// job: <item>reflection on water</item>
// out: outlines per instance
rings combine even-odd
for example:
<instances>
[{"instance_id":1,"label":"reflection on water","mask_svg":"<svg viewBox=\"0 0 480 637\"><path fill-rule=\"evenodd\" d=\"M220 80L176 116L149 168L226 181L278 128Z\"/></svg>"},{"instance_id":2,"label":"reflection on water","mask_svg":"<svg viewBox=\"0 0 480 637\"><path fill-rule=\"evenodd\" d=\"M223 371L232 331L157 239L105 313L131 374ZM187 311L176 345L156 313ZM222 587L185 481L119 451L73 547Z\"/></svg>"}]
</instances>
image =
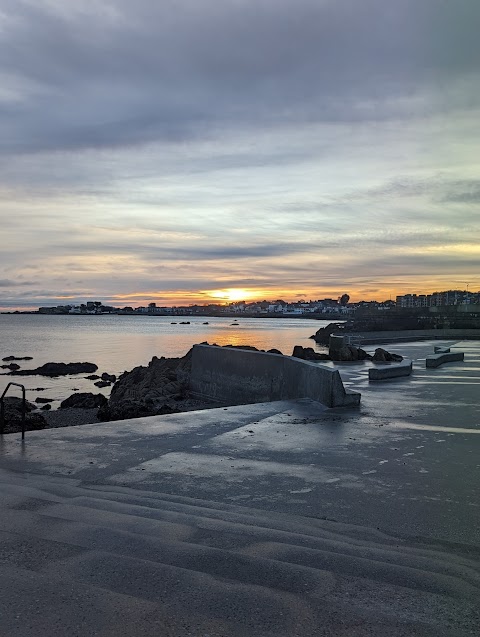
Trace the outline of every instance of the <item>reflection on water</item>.
<instances>
[{"instance_id":1,"label":"reflection on water","mask_svg":"<svg viewBox=\"0 0 480 637\"><path fill-rule=\"evenodd\" d=\"M139 365L146 365L153 356L183 356L194 344L202 342L237 345L248 344L264 350L274 348L291 355L294 345L315 346L314 341L308 338L317 330L331 322L308 319L265 319L239 318L237 326L232 326L233 318L174 317L124 316L53 316L31 315L0 315L0 358L10 355L21 356L33 356L33 361L18 361L23 369L36 367L50 361L59 362L89 361L98 365L99 371L118 374ZM45 391L40 394L29 393L30 400L36 395L47 396L48 390L60 399L70 395L76 389L83 391L98 391L91 382L82 377L51 379L38 376L21 377L21 381L29 388L44 387ZM12 377L0 375L0 392ZM190 321L189 325L179 325L182 320Z\"/></svg>"}]
</instances>

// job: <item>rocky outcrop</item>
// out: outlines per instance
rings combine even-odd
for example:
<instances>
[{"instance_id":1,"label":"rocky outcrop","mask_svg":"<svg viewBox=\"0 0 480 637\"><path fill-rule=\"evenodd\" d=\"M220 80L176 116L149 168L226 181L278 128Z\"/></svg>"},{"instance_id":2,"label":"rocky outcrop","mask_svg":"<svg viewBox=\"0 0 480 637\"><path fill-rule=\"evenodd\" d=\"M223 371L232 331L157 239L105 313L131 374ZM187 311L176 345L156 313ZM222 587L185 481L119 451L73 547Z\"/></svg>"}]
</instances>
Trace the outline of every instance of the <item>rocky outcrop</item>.
<instances>
[{"instance_id":1,"label":"rocky outcrop","mask_svg":"<svg viewBox=\"0 0 480 637\"><path fill-rule=\"evenodd\" d=\"M4 433L11 433L20 432L22 428L22 399L15 397L7 397L4 401L5 409L4 413L5 419L5 426ZM26 400L26 431L44 429L48 424L41 414L33 412L36 408L36 406Z\"/></svg>"},{"instance_id":2,"label":"rocky outcrop","mask_svg":"<svg viewBox=\"0 0 480 637\"><path fill-rule=\"evenodd\" d=\"M6 365L1 365L0 368L4 369L8 369L11 371L15 371L19 369L20 369L20 365L19 365L15 363L11 363Z\"/></svg>"},{"instance_id":3,"label":"rocky outcrop","mask_svg":"<svg viewBox=\"0 0 480 637\"><path fill-rule=\"evenodd\" d=\"M338 349L334 349L330 348L329 353L331 360L338 362L348 362L368 360L372 358L367 352L360 348L350 345L344 345Z\"/></svg>"},{"instance_id":4,"label":"rocky outcrop","mask_svg":"<svg viewBox=\"0 0 480 637\"><path fill-rule=\"evenodd\" d=\"M101 380L111 383L117 382L116 381L117 379L115 375L104 372L104 373L101 374Z\"/></svg>"},{"instance_id":5,"label":"rocky outcrop","mask_svg":"<svg viewBox=\"0 0 480 637\"><path fill-rule=\"evenodd\" d=\"M81 362L73 363L61 363L49 362L37 368L29 370L18 370L10 372L10 375L39 375L51 377L74 374L95 372L98 368L95 364L87 362L79 363Z\"/></svg>"},{"instance_id":6,"label":"rocky outcrop","mask_svg":"<svg viewBox=\"0 0 480 637\"><path fill-rule=\"evenodd\" d=\"M292 356L303 360L331 360L327 354L315 352L312 348L309 347L305 348L299 345L295 345L293 351Z\"/></svg>"},{"instance_id":7,"label":"rocky outcrop","mask_svg":"<svg viewBox=\"0 0 480 637\"><path fill-rule=\"evenodd\" d=\"M73 408L92 409L102 407L108 403L107 398L102 394L95 394L88 392L80 393L73 394L60 403L60 409Z\"/></svg>"},{"instance_id":8,"label":"rocky outcrop","mask_svg":"<svg viewBox=\"0 0 480 637\"><path fill-rule=\"evenodd\" d=\"M310 337L318 343L324 345L328 345L329 341L330 335L334 333L340 332L345 329L344 323L331 323L325 327L319 329L315 334Z\"/></svg>"},{"instance_id":9,"label":"rocky outcrop","mask_svg":"<svg viewBox=\"0 0 480 637\"><path fill-rule=\"evenodd\" d=\"M111 386L112 383L108 381L102 380L98 380L100 381L94 382L94 385L100 388Z\"/></svg>"},{"instance_id":10,"label":"rocky outcrop","mask_svg":"<svg viewBox=\"0 0 480 637\"><path fill-rule=\"evenodd\" d=\"M1 359L5 362L13 361L18 360L16 361L27 360L33 360L33 357L27 356L23 357L11 356L7 356Z\"/></svg>"},{"instance_id":11,"label":"rocky outcrop","mask_svg":"<svg viewBox=\"0 0 480 637\"><path fill-rule=\"evenodd\" d=\"M166 401L160 404L148 401L148 400L140 402L128 400L123 400L118 403L110 404L100 408L98 412L98 418L102 421L111 421L145 417L157 415L161 415L181 412L172 401Z\"/></svg>"},{"instance_id":12,"label":"rocky outcrop","mask_svg":"<svg viewBox=\"0 0 480 637\"><path fill-rule=\"evenodd\" d=\"M397 354L391 353L387 351L382 348L377 348L372 358L372 361L377 362L400 362L404 359L402 356Z\"/></svg>"},{"instance_id":13,"label":"rocky outcrop","mask_svg":"<svg viewBox=\"0 0 480 637\"><path fill-rule=\"evenodd\" d=\"M108 403L99 409L98 416L100 420L115 420L178 412L177 402L186 397L191 367L191 349L183 358L161 358L153 357L147 367L139 366L128 372L123 373L113 386Z\"/></svg>"},{"instance_id":14,"label":"rocky outcrop","mask_svg":"<svg viewBox=\"0 0 480 637\"><path fill-rule=\"evenodd\" d=\"M84 377L89 380L99 380L100 378L100 376L96 374L94 374Z\"/></svg>"},{"instance_id":15,"label":"rocky outcrop","mask_svg":"<svg viewBox=\"0 0 480 637\"><path fill-rule=\"evenodd\" d=\"M48 398L44 397L38 397L33 401L38 404L50 403L54 401L55 399Z\"/></svg>"}]
</instances>

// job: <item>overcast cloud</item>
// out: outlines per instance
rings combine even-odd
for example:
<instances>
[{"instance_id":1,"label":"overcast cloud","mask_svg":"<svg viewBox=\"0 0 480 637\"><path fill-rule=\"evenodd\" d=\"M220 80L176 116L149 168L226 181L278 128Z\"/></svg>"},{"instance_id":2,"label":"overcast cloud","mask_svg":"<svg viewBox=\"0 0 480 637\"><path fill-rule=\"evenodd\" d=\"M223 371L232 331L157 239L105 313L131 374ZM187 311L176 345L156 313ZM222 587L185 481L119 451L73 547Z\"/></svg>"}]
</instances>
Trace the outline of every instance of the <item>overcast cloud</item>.
<instances>
[{"instance_id":1,"label":"overcast cloud","mask_svg":"<svg viewBox=\"0 0 480 637\"><path fill-rule=\"evenodd\" d=\"M152 299L167 303L208 299L210 291L236 287L267 296L306 294L313 299L348 292L355 298L458 287L480 289L480 170L477 145L480 138L480 2L476 0L287 0L135 0L83 0L0 0L0 205L2 244L0 259L0 308L36 306L66 297L76 301L92 297L135 305Z\"/></svg>"}]
</instances>

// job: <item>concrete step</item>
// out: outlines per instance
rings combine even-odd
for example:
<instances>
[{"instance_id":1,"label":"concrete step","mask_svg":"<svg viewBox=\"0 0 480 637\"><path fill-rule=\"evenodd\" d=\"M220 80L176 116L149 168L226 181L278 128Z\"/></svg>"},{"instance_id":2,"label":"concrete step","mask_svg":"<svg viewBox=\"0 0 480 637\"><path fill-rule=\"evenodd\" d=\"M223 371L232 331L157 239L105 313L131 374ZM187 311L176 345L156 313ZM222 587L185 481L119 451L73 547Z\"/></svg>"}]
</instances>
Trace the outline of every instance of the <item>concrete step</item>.
<instances>
[{"instance_id":1,"label":"concrete step","mask_svg":"<svg viewBox=\"0 0 480 637\"><path fill-rule=\"evenodd\" d=\"M401 579L404 586L411 580L413 588L420 585L426 590L456 595L459 589L462 595L468 595L468 586L479 586L479 577L474 568L445 563L437 553L426 557L412 556L389 546L382 546L377 543L359 546L337 532L334 539L284 531L273 528L257 527L249 518L240 523L238 513L233 521L206 518L196 513L178 511L173 512L160 509L86 497L74 497L69 504L48 504L39 510L40 515L80 522L87 521L100 527L120 529L133 534L161 537L165 541L187 541L191 544L205 544L205 530L210 547L214 538L220 534L223 539L228 538L227 549L242 551L247 540L247 551L254 550L258 559L262 550L282 556L276 559L308 567L313 562L316 568L331 570L397 584ZM455 578L460 578L460 590L455 583ZM190 558L195 562L198 556L194 555Z\"/></svg>"},{"instance_id":2,"label":"concrete step","mask_svg":"<svg viewBox=\"0 0 480 637\"><path fill-rule=\"evenodd\" d=\"M75 495L74 493L89 493L88 489L74 488L70 498L62 498L28 487L25 495L36 497L25 502L13 500L15 508L39 510L43 516L58 517L80 522L87 520L99 526L110 528L113 524L127 532L184 541L214 548L237 549L245 544L272 542L319 551L325 554L341 555L414 569L419 569L461 579L475 586L479 585L478 563L464 558L460 564L457 557L434 549L417 549L405 546L400 540L366 530L362 533L369 538L360 540L350 536L358 534L359 528L341 524L323 521L317 529L312 520L287 516L275 516L269 513L232 507L228 510L211 508L215 503L205 503L185 504L185 498L171 498L166 501L159 498L138 498L145 503L141 505L118 501L123 496L129 500L133 497L132 490L122 494L117 488L113 493L115 500L107 500L106 493L95 490L95 498ZM23 488L15 484L11 489L21 498ZM11 493L2 497L12 499ZM41 493L46 497L42 502Z\"/></svg>"},{"instance_id":3,"label":"concrete step","mask_svg":"<svg viewBox=\"0 0 480 637\"><path fill-rule=\"evenodd\" d=\"M352 540L339 523L335 529L326 532L324 528L314 529L303 519L280 523L271 516L268 520L254 515L251 510L247 516L239 513L220 512L213 517L220 524L222 532L237 536L248 537L250 542L258 542L275 536L278 542L295 546L301 545L312 550L319 550L342 555L359 557L363 559L400 565L408 568L425 570L467 579L474 585L480 586L480 574L476 568L478 563L465 561L462 565L445 563L440 553L434 551L412 554L398 543L396 545L378 541ZM209 511L206 516L201 507L177 503L173 511L169 508L148 507L142 505L84 497L76 497L72 503L79 506L144 518L162 520L190 525L199 530L207 528L209 537L213 537L211 533L219 524L212 523ZM198 541L205 534L201 533L192 537L189 541Z\"/></svg>"},{"instance_id":4,"label":"concrete step","mask_svg":"<svg viewBox=\"0 0 480 637\"><path fill-rule=\"evenodd\" d=\"M101 551L121 556L154 562L234 581L249 583L300 594L322 585L324 574L315 569L246 555L242 553L136 534L86 523L67 521L52 524L49 518L27 512L22 512L14 516L7 516L0 521L0 534L3 544L0 548L0 562L10 562L29 568L32 560L36 567L69 557L81 555L86 551ZM13 550L16 541L20 551L19 556Z\"/></svg>"},{"instance_id":5,"label":"concrete step","mask_svg":"<svg viewBox=\"0 0 480 637\"><path fill-rule=\"evenodd\" d=\"M468 627L479 621L477 607L480 584L478 562L468 548L456 547L456 553L446 551L440 543L416 544L364 527L283 514L117 486L82 484L75 480L1 472L0 477L0 531L0 564L7 569L25 569L48 578L84 585L153 604L158 604L165 616L178 618L187 607L190 614L186 625L221 626L220 635L318 635L315 628L337 616L353 622L369 616L368 626L378 626L378 634L407 635L423 634L468 635ZM454 623L448 610L454 603L456 610Z\"/></svg>"},{"instance_id":6,"label":"concrete step","mask_svg":"<svg viewBox=\"0 0 480 637\"><path fill-rule=\"evenodd\" d=\"M238 552L213 550L205 547L118 531L117 525L111 528L45 516L27 511L10 511L11 528L17 527L22 532L2 534L1 545L6 548L1 555L2 567L28 568L46 576L88 585L158 604L168 616L179 617L187 607L191 617L207 617L224 627L223 635L234 635L241 628L246 631L237 634L282 635L318 635L316 628L336 614L341 617L369 614L373 600L377 623L381 617L382 631L376 632L369 623L370 634L429 635L428 623L435 624L440 614L450 607L452 587L445 589L446 577L433 580L438 592L432 593L432 579L410 579L411 590L405 588L404 574L395 565L392 569L399 581L383 582L380 590L389 592L389 601L384 601L383 618L378 608L378 586L374 598L371 589L373 580L360 571L353 572L331 554L331 573L319 568L317 551L307 556L314 568L263 557L263 550L271 553L279 547L255 544ZM474 622L477 594L473 600L456 599L456 604L461 606L465 625ZM392 603L396 607L401 603L403 633L392 629ZM463 627L457 624L454 632L449 632L447 616L444 621L446 631L435 634L463 636ZM300 548L282 544L279 549L291 553L280 557L292 561L292 554ZM460 590L455 584L453 592L472 598L471 591ZM417 623L430 619L419 634ZM297 562L306 557L297 553L293 556ZM8 517L1 516L1 525L5 526ZM295 632L298 626L302 626L302 632ZM234 616L234 626L228 626Z\"/></svg>"},{"instance_id":7,"label":"concrete step","mask_svg":"<svg viewBox=\"0 0 480 637\"><path fill-rule=\"evenodd\" d=\"M38 501L65 503L72 503L74 498L88 498L135 505L162 511L196 515L207 518L244 523L250 518L254 521L256 527L280 530L304 536L322 537L336 539L340 536L348 538L348 542L357 546L367 546L378 542L414 556L431 556L435 550L439 550L444 560L452 559L455 563L470 565L471 560L462 556L469 553L474 558L480 558L480 553L472 546L448 545L448 553L444 551L445 543L436 543L432 540L412 546L409 538L395 537L374 528L336 522L331 520L292 515L201 499L109 485L80 484L77 480L11 473L9 480L3 479L0 471L1 493L10 498L12 494L17 494L21 508L36 508ZM140 515L148 516L148 512L141 511ZM103 508L98 504L94 504L94 508ZM81 500L76 500L76 504L80 504Z\"/></svg>"},{"instance_id":8,"label":"concrete step","mask_svg":"<svg viewBox=\"0 0 480 637\"><path fill-rule=\"evenodd\" d=\"M0 615L0 636L5 637L64 637L68 635L74 637L94 636L109 637L128 637L135 636L152 637L160 635L164 637L184 637L201 634L196 632L191 632L157 604L94 586L90 583L75 582L69 577L52 574L39 573L29 569L16 566L1 565L0 574L0 589L2 600Z\"/></svg>"},{"instance_id":9,"label":"concrete step","mask_svg":"<svg viewBox=\"0 0 480 637\"><path fill-rule=\"evenodd\" d=\"M334 612L342 616L370 613L372 594L359 595L358 591L381 581L381 589L389 588L394 599L403 598L403 627L419 621L412 609L418 608L418 599L423 600L422 621L429 615L433 626L439 611L453 596L461 606L466 625L471 619L477 595L463 581L423 569L407 569L395 563L387 564L333 552L310 549L296 544L297 535L282 531L282 544L265 540L268 528L259 529L263 542L254 534L244 536L248 528L255 531L254 525L223 522L220 533L229 534L228 527L233 525L237 545L226 551L196 544L192 535L181 536L173 523L137 515L145 508L128 506L131 512L123 513L83 506L52 504L46 499L46 506L33 511L9 509L0 521L2 529L10 524L10 533L2 534L3 551L0 555L3 566L29 569L47 576L84 584L157 604L170 616L179 617L186 606L192 617L203 617L224 627L224 634L230 635L241 629L245 634L266 635L319 634L314 630ZM385 605L382 621L384 634L391 634L392 608ZM104 501L104 505L118 507L118 502ZM337 593L339 584L345 589L342 598ZM460 635L463 629L457 625L455 633L444 633ZM349 600L351 607L345 609L345 599ZM220 520L210 520L210 524L221 524ZM190 533L194 526L183 525ZM413 625L407 634L416 634ZM302 626L302 632L296 634L297 626Z\"/></svg>"},{"instance_id":10,"label":"concrete step","mask_svg":"<svg viewBox=\"0 0 480 637\"><path fill-rule=\"evenodd\" d=\"M26 512L18 512L13 517L5 516L0 523L2 529L22 533L21 547L27 546L26 534L63 544L138 558L227 579L232 578L237 581L301 594L324 585L325 572L362 578L418 590L465 599L476 599L478 595L478 575L457 569L447 569L440 561L424 560L414 566L405 566L397 556L375 553L373 559L347 553L332 545L322 550L313 550L290 543L257 542L232 550L222 550L196 544L120 531L117 523L114 528L101 527L88 523L62 520L65 524L51 524L50 517ZM54 561L54 552L45 549L41 552L47 562ZM22 548L21 555L30 555L36 548L30 545L28 549ZM60 559L65 554L60 546ZM73 557L77 555L80 550L74 550Z\"/></svg>"}]
</instances>

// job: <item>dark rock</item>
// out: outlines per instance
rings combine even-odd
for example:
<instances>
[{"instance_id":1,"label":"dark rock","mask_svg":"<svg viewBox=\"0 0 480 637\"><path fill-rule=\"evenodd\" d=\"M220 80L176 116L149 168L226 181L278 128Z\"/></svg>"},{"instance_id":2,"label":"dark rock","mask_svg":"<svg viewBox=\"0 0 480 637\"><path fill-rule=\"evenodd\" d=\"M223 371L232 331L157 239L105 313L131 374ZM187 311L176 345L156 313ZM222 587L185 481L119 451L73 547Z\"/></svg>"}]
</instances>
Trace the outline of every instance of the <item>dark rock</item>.
<instances>
[{"instance_id":1,"label":"dark rock","mask_svg":"<svg viewBox=\"0 0 480 637\"><path fill-rule=\"evenodd\" d=\"M11 375L39 375L52 377L64 375L84 373L94 372L99 368L94 364L87 362L79 363L81 362L73 363L60 363L50 362L31 370L21 370L10 372Z\"/></svg>"},{"instance_id":2,"label":"dark rock","mask_svg":"<svg viewBox=\"0 0 480 637\"><path fill-rule=\"evenodd\" d=\"M358 350L356 347L348 345L344 345L338 349L330 349L329 353L332 360L339 362L350 362L359 360L359 355Z\"/></svg>"},{"instance_id":3,"label":"dark rock","mask_svg":"<svg viewBox=\"0 0 480 637\"><path fill-rule=\"evenodd\" d=\"M96 382L95 381L94 385L100 388L111 386L112 383L108 381L100 380Z\"/></svg>"},{"instance_id":4,"label":"dark rock","mask_svg":"<svg viewBox=\"0 0 480 637\"><path fill-rule=\"evenodd\" d=\"M253 346L245 345L238 345L229 344L222 346L228 348L247 350L250 351L262 351L257 348Z\"/></svg>"},{"instance_id":5,"label":"dark rock","mask_svg":"<svg viewBox=\"0 0 480 637\"><path fill-rule=\"evenodd\" d=\"M5 426L4 433L11 433L20 432L22 428L22 399L15 397L7 397L4 401L4 406ZM32 413L36 406L26 400L26 430L28 431L46 428L47 424L43 416L38 413Z\"/></svg>"},{"instance_id":6,"label":"dark rock","mask_svg":"<svg viewBox=\"0 0 480 637\"><path fill-rule=\"evenodd\" d=\"M382 348L377 348L372 358L372 361L377 362L401 362L404 358L400 355L391 353L387 351Z\"/></svg>"},{"instance_id":7,"label":"dark rock","mask_svg":"<svg viewBox=\"0 0 480 637\"><path fill-rule=\"evenodd\" d=\"M181 321L180 324L183 325L190 324L190 321Z\"/></svg>"},{"instance_id":8,"label":"dark rock","mask_svg":"<svg viewBox=\"0 0 480 637\"><path fill-rule=\"evenodd\" d=\"M21 357L11 356L7 356L2 359L2 361L6 362L10 361L21 360L31 360L34 358L29 356Z\"/></svg>"},{"instance_id":9,"label":"dark rock","mask_svg":"<svg viewBox=\"0 0 480 637\"><path fill-rule=\"evenodd\" d=\"M373 357L364 350L360 348L358 348L358 360L371 360L372 358Z\"/></svg>"},{"instance_id":10,"label":"dark rock","mask_svg":"<svg viewBox=\"0 0 480 637\"><path fill-rule=\"evenodd\" d=\"M283 355L283 354L280 350L273 348L267 351L267 353L269 353Z\"/></svg>"},{"instance_id":11,"label":"dark rock","mask_svg":"<svg viewBox=\"0 0 480 637\"><path fill-rule=\"evenodd\" d=\"M295 345L292 353L292 357L301 358L299 359L304 359L304 350L303 346L297 345Z\"/></svg>"},{"instance_id":12,"label":"dark rock","mask_svg":"<svg viewBox=\"0 0 480 637\"><path fill-rule=\"evenodd\" d=\"M74 408L91 409L101 407L107 404L107 398L102 394L95 394L88 392L83 393L77 393L72 395L60 403L60 408L64 409L69 408Z\"/></svg>"},{"instance_id":13,"label":"dark rock","mask_svg":"<svg viewBox=\"0 0 480 637\"><path fill-rule=\"evenodd\" d=\"M339 360L348 362L349 361L359 361L358 349L351 345L344 345L339 351Z\"/></svg>"},{"instance_id":14,"label":"dark rock","mask_svg":"<svg viewBox=\"0 0 480 637\"><path fill-rule=\"evenodd\" d=\"M191 366L191 350L182 358L160 358L154 357L147 367L139 366L128 372L123 373L113 386L110 397L107 404L99 410L98 416L99 420L115 420L178 412L175 402L185 398L188 385Z\"/></svg>"},{"instance_id":15,"label":"dark rock","mask_svg":"<svg viewBox=\"0 0 480 637\"><path fill-rule=\"evenodd\" d=\"M103 374L102 372L101 378L103 381L107 381L111 383L117 382L116 381L117 379L115 375L104 372Z\"/></svg>"},{"instance_id":16,"label":"dark rock","mask_svg":"<svg viewBox=\"0 0 480 637\"><path fill-rule=\"evenodd\" d=\"M315 352L312 348L308 348L310 347L305 348L299 345L295 345L293 351L292 356L303 360L330 360L330 357L326 354Z\"/></svg>"},{"instance_id":17,"label":"dark rock","mask_svg":"<svg viewBox=\"0 0 480 637\"><path fill-rule=\"evenodd\" d=\"M33 401L38 404L42 403L50 403L54 401L55 399L46 398L42 397L38 397Z\"/></svg>"},{"instance_id":18,"label":"dark rock","mask_svg":"<svg viewBox=\"0 0 480 637\"><path fill-rule=\"evenodd\" d=\"M330 349L329 353L331 360L339 362L346 362L359 361L370 360L373 358L367 352L360 348L358 348L352 345L345 345L338 349Z\"/></svg>"},{"instance_id":19,"label":"dark rock","mask_svg":"<svg viewBox=\"0 0 480 637\"><path fill-rule=\"evenodd\" d=\"M100 379L100 376L95 374L91 374L93 375L86 376L85 378L91 380L96 380Z\"/></svg>"},{"instance_id":20,"label":"dark rock","mask_svg":"<svg viewBox=\"0 0 480 637\"><path fill-rule=\"evenodd\" d=\"M18 364L14 363L11 363L7 365L1 365L0 367L3 369L8 369L12 371L15 371L21 368L20 367Z\"/></svg>"},{"instance_id":21,"label":"dark rock","mask_svg":"<svg viewBox=\"0 0 480 637\"><path fill-rule=\"evenodd\" d=\"M337 332L340 332L345 329L344 323L331 323L324 328L320 328L315 334L310 337L314 340L319 344L328 345L329 341L330 335Z\"/></svg>"},{"instance_id":22,"label":"dark rock","mask_svg":"<svg viewBox=\"0 0 480 637\"><path fill-rule=\"evenodd\" d=\"M100 421L112 421L132 418L136 418L174 413L181 411L169 402L160 405L156 402L140 402L129 400L123 400L111 405L106 405L98 410L97 416Z\"/></svg>"},{"instance_id":23,"label":"dark rock","mask_svg":"<svg viewBox=\"0 0 480 637\"><path fill-rule=\"evenodd\" d=\"M51 410L51 406L50 404L46 404L39 408L42 410Z\"/></svg>"},{"instance_id":24,"label":"dark rock","mask_svg":"<svg viewBox=\"0 0 480 637\"><path fill-rule=\"evenodd\" d=\"M209 322L205 322L202 324L207 325L209 324Z\"/></svg>"}]
</instances>

